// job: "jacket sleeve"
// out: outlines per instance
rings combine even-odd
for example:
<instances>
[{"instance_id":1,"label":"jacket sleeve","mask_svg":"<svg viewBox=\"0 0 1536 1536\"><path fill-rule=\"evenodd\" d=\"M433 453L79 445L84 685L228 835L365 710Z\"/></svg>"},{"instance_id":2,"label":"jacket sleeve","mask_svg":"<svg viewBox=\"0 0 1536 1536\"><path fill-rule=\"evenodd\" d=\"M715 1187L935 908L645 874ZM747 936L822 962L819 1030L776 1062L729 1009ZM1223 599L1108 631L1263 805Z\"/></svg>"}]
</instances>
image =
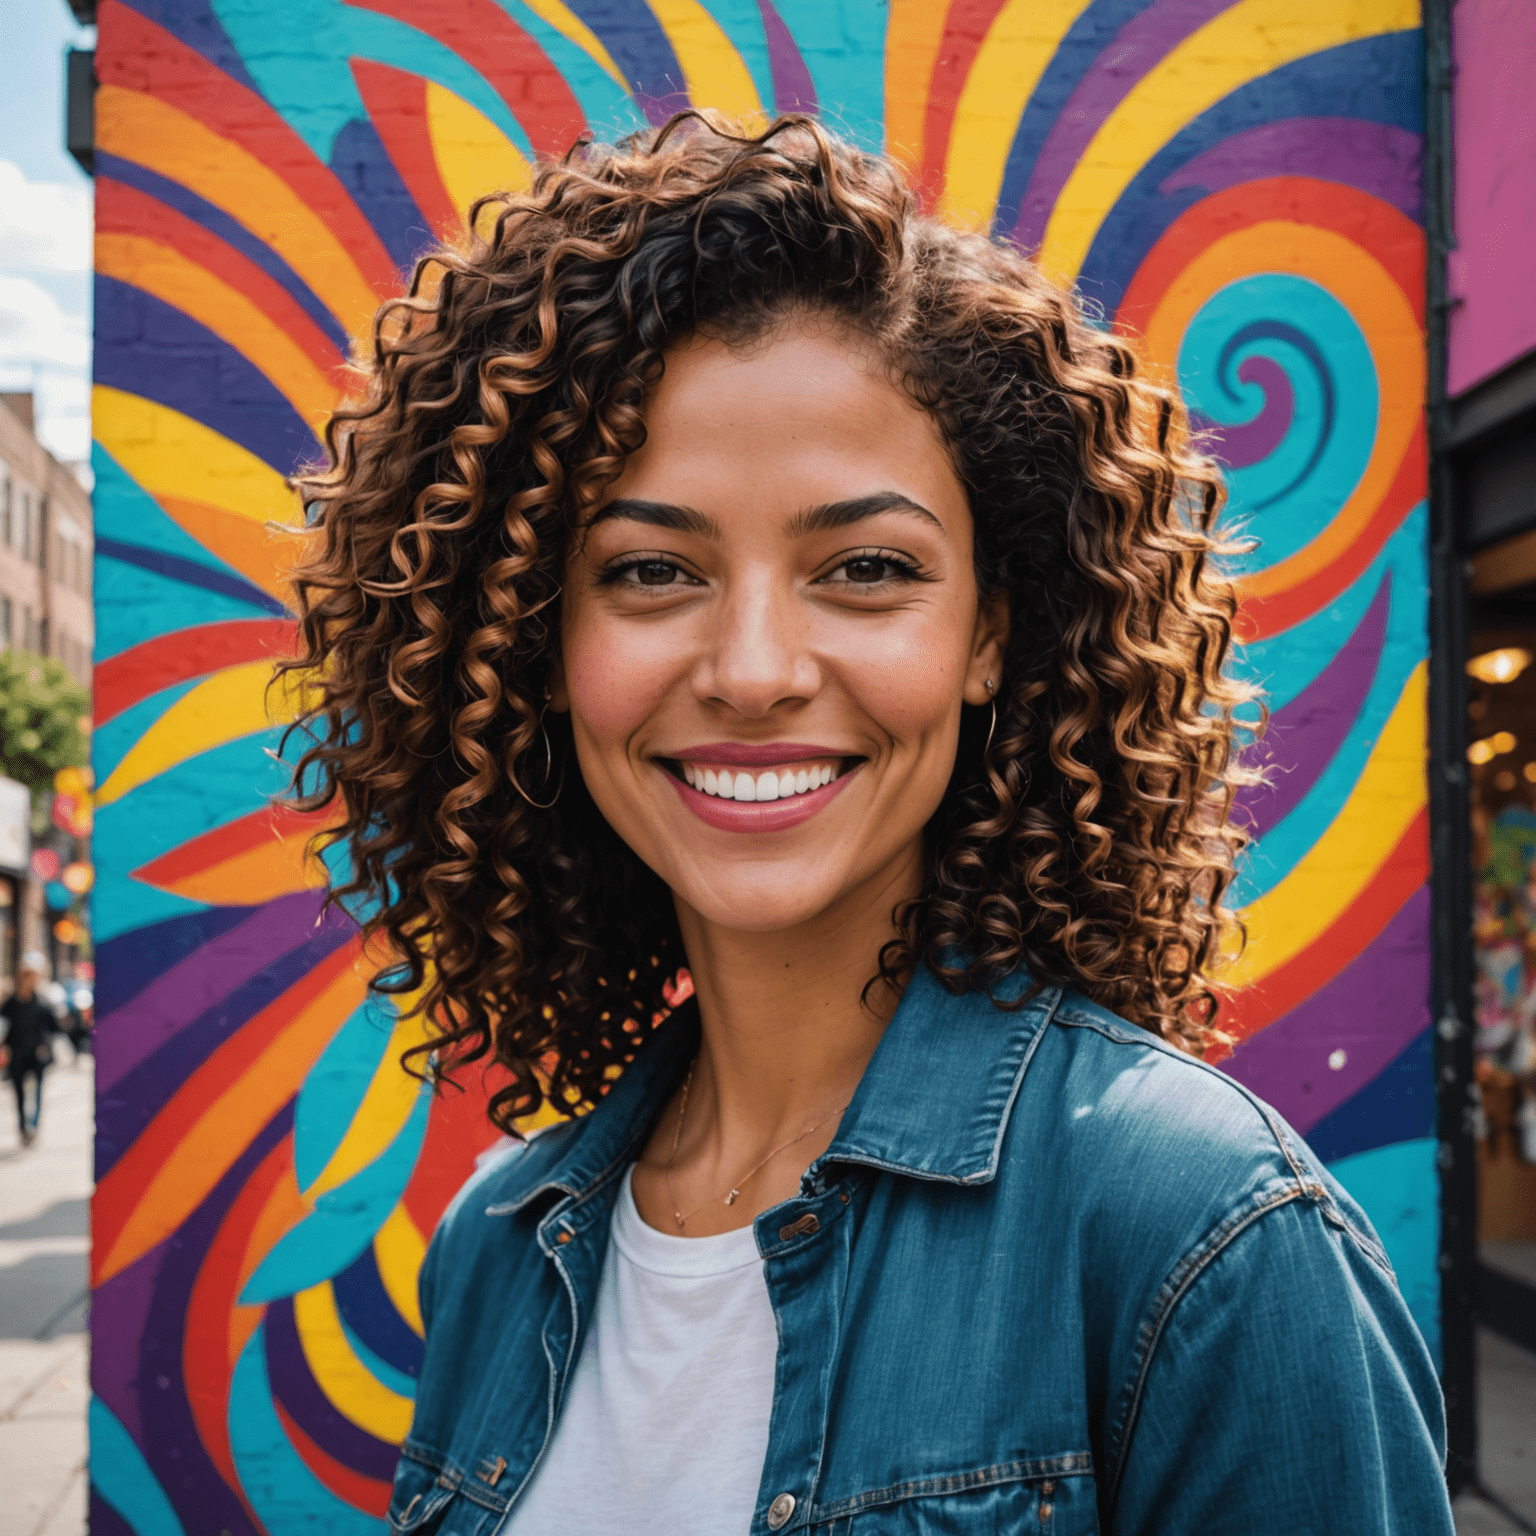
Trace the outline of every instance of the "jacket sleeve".
<instances>
[{"instance_id":1,"label":"jacket sleeve","mask_svg":"<svg viewBox=\"0 0 1536 1536\"><path fill-rule=\"evenodd\" d=\"M1124 1450L1111 1460L1107 1528L1120 1536L1186 1536L1192 1532L1271 1536L1452 1536L1453 1525L1444 1478L1445 1433L1442 1400L1434 1366L1384 1260L1332 1203L1298 1199L1271 1209L1234 1233L1151 1321L1156 1339L1119 1405Z\"/></svg>"}]
</instances>

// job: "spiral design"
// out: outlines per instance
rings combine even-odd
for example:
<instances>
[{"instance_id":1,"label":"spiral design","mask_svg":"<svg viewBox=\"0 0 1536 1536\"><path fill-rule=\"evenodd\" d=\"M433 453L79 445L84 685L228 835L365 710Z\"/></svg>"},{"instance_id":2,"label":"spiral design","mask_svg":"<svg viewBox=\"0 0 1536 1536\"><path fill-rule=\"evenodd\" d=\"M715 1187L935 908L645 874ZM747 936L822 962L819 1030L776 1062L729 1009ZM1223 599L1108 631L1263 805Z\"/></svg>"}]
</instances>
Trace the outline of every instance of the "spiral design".
<instances>
[{"instance_id":1,"label":"spiral design","mask_svg":"<svg viewBox=\"0 0 1536 1536\"><path fill-rule=\"evenodd\" d=\"M1227 1067L1283 1109L1372 1212L1426 1335L1436 1337L1424 788L1425 480L1418 13L1404 0L791 0L101 0L98 63L96 378L99 1182L94 1245L93 1532L378 1532L422 1348L414 1278L434 1222L491 1137L480 1094L427 1098L394 1065L416 1028L366 999L367 962L347 921L319 915L320 873L303 860L313 822L267 804L283 777L267 755L295 702L266 692L272 660L293 644L274 521L298 517L283 477L318 453L316 431L340 397L350 343L428 240L462 233L462 210L482 191L525 184L534 159L697 103L750 117L799 108L902 160L929 206L1035 249L1184 388L1256 546L1242 563L1244 664L1271 690L1270 780L1240 807L1261 836L1240 883L1253 943L1229 975L1239 1048Z\"/></svg>"}]
</instances>

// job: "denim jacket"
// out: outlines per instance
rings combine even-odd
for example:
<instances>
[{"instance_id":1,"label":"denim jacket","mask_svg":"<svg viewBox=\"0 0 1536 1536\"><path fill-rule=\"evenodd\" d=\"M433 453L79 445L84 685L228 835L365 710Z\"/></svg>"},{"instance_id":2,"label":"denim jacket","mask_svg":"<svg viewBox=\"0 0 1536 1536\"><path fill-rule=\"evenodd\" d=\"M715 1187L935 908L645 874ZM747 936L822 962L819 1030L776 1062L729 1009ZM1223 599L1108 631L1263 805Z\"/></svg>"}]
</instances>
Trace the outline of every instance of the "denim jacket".
<instances>
[{"instance_id":1,"label":"denim jacket","mask_svg":"<svg viewBox=\"0 0 1536 1536\"><path fill-rule=\"evenodd\" d=\"M1014 1012L976 993L954 998L921 969L909 985L829 1149L807 1169L797 1196L761 1214L753 1225L780 1334L769 1440L750 1536L927 1536L963 1532L1117 1533L1449 1536L1442 1405L1434 1369L1369 1221L1276 1113L1232 1080L1071 992L1045 988ZM393 1532L493 1536L549 1441L593 1310L619 1182L697 1046L697 1017L689 1006L661 1027L594 1112L536 1137L474 1176L439 1225L421 1275L426 1354L389 1514ZM1020 974L995 994L1016 1001L1029 984Z\"/></svg>"}]
</instances>

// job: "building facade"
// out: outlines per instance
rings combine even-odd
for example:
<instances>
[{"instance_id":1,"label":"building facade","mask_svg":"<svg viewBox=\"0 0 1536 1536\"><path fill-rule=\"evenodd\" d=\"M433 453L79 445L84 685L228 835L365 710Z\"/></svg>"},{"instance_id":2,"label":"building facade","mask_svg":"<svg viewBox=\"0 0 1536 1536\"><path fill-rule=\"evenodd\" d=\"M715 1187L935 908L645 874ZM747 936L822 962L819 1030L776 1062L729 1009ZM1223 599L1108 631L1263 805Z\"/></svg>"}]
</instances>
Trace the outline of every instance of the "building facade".
<instances>
[{"instance_id":1,"label":"building facade","mask_svg":"<svg viewBox=\"0 0 1536 1536\"><path fill-rule=\"evenodd\" d=\"M58 659L85 688L91 683L94 624L92 600L93 524L90 494L72 469L58 462L33 434L33 396L25 393L0 394L0 642L7 648L31 651Z\"/></svg>"}]
</instances>

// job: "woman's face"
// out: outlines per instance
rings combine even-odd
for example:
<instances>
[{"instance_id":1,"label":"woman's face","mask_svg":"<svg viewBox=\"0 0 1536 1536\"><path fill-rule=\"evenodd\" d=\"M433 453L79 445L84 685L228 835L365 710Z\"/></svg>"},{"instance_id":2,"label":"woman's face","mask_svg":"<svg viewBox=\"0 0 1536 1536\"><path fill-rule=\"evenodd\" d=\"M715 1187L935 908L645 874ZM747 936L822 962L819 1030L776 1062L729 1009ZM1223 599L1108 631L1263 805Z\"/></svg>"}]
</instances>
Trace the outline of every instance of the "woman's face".
<instances>
[{"instance_id":1,"label":"woman's face","mask_svg":"<svg viewBox=\"0 0 1536 1536\"><path fill-rule=\"evenodd\" d=\"M912 894L921 878L921 831L941 800L954 762L962 702L987 703L1007 624L1000 604L980 605L972 566L972 522L965 495L933 422L889 381L867 347L829 325L798 320L746 351L700 338L672 352L646 410L647 437L574 547L565 578L562 663L553 682L552 707L569 711L581 772L600 811L630 846L702 920L735 930L780 930L809 921L862 893L882 901Z\"/></svg>"}]
</instances>

